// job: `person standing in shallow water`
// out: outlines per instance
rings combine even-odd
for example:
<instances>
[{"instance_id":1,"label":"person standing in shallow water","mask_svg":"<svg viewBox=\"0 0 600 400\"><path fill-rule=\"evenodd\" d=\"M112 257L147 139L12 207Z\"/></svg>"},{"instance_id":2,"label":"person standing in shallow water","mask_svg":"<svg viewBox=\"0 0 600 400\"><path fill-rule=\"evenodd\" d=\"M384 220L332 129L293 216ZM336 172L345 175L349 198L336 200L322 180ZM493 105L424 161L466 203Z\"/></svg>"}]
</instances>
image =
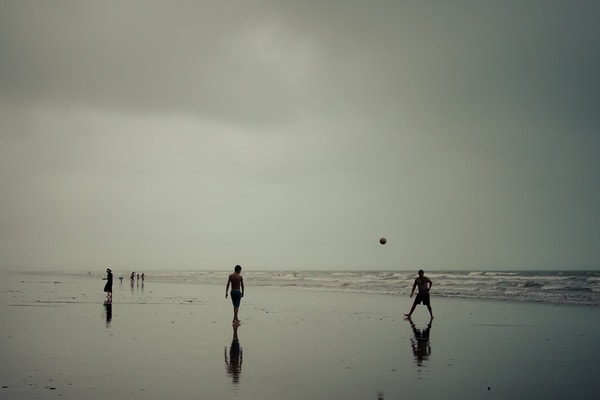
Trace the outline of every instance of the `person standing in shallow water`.
<instances>
[{"instance_id":1,"label":"person standing in shallow water","mask_svg":"<svg viewBox=\"0 0 600 400\"><path fill-rule=\"evenodd\" d=\"M106 273L107 271L107 277L102 279L107 281L104 287L104 292L108 293L107 294L107 298L106 301L108 302L112 302L112 292L113 280L113 276L112 272L110 268L107 268Z\"/></svg>"},{"instance_id":2,"label":"person standing in shallow water","mask_svg":"<svg viewBox=\"0 0 600 400\"><path fill-rule=\"evenodd\" d=\"M240 273L242 269L241 265L236 265L234 269L234 273L230 274L228 280L226 288L226 292L225 297L228 298L228 295L231 294L231 298L233 305L234 309L233 324L238 324L241 322L238 318L238 313L241 299L244 295L244 284L242 275ZM229 294L229 288L231 284L231 291Z\"/></svg>"},{"instance_id":3,"label":"person standing in shallow water","mask_svg":"<svg viewBox=\"0 0 600 400\"><path fill-rule=\"evenodd\" d=\"M432 309L430 303L430 297L429 292L432 285L432 281L428 277L424 276L424 272L422 269L418 271L418 276L415 280L412 287L410 298L412 298L416 287L420 288L409 313L404 315L409 319L410 319L413 312L418 304L422 303L427 306L431 319L433 319Z\"/></svg>"}]
</instances>

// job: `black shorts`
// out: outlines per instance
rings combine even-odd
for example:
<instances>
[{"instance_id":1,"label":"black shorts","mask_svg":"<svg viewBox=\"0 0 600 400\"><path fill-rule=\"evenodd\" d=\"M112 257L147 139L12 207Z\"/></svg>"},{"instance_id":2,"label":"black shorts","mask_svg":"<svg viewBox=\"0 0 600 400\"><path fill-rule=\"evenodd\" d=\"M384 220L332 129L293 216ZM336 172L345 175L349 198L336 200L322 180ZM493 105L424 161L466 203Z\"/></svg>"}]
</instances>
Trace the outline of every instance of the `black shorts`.
<instances>
[{"instance_id":1,"label":"black shorts","mask_svg":"<svg viewBox=\"0 0 600 400\"><path fill-rule=\"evenodd\" d=\"M241 302L242 294L240 290L232 290L230 293L232 302L234 307L239 307Z\"/></svg>"},{"instance_id":2,"label":"black shorts","mask_svg":"<svg viewBox=\"0 0 600 400\"><path fill-rule=\"evenodd\" d=\"M429 293L418 293L414 301L414 304L418 304L422 303L427 306L431 305L430 304L430 298Z\"/></svg>"}]
</instances>

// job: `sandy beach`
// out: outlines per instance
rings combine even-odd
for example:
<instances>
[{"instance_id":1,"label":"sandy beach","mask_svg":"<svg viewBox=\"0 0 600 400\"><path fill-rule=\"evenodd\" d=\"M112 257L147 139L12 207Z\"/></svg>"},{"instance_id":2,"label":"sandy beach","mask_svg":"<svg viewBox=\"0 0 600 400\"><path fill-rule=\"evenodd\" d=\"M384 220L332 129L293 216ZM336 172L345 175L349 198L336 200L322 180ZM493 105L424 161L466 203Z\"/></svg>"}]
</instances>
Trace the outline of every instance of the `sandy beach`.
<instances>
[{"instance_id":1,"label":"sandy beach","mask_svg":"<svg viewBox=\"0 0 600 400\"><path fill-rule=\"evenodd\" d=\"M143 285L115 280L113 305L105 305L100 276L71 277L35 274L1 273L1 399L148 399L237 398L260 399L535 399L594 398L600 390L596 374L600 367L600 307L453 299L431 296L435 318L427 332L429 317L423 305L416 309L412 325L402 317L410 306L410 299L402 296L328 292L293 288L253 287L249 281L240 311L241 324L236 330L231 326L232 305L224 296L226 272L222 286L149 282Z\"/></svg>"}]
</instances>

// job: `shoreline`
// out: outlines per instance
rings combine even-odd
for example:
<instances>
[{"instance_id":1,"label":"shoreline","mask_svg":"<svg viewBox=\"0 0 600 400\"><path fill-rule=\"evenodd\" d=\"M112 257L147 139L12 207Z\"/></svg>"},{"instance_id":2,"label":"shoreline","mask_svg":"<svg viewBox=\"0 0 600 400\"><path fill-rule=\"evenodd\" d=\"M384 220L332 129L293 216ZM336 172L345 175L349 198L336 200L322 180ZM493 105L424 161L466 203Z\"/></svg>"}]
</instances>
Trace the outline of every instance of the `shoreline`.
<instances>
[{"instance_id":1,"label":"shoreline","mask_svg":"<svg viewBox=\"0 0 600 400\"><path fill-rule=\"evenodd\" d=\"M348 283L340 282L340 287L334 284L327 283L327 286L314 286L304 283L296 283L285 280L266 283L262 280L256 281L254 275L265 271L248 273L245 277L247 284L253 287L298 290L321 292L331 292L355 294L375 294L402 297L409 296L413 273L405 271L381 271L376 273L395 274L408 274L409 278L401 280L396 278L393 282L394 290L368 289L362 289L354 287L348 287ZM571 298L564 299L553 297L542 298L517 296L505 294L501 296L482 293L452 293L444 292L444 284L435 284L431 295L441 299L462 299L478 301L494 301L530 304L545 304L600 307L600 293L594 296L599 301L583 301ZM178 275L183 271L162 271L160 275L147 274L147 283L158 284L175 284L201 286L221 286L226 284L227 273L222 271L185 271L193 275ZM88 280L101 279L105 274L66 271L52 272L48 271L40 272L29 271L25 272L8 271L0 271L0 273L14 278L19 276L38 277L48 277L52 280L43 282L57 283L68 282L74 280ZM125 274L120 274L124 278L121 284L118 278L119 274L115 273L114 285L130 285L129 276ZM373 271L357 271L361 274L371 274ZM587 271L599 275L600 271ZM334 275L343 274L346 272L338 271ZM136 280L133 285L138 285L142 282ZM572 297L578 292L573 291ZM287 274L295 274L288 271Z\"/></svg>"}]
</instances>

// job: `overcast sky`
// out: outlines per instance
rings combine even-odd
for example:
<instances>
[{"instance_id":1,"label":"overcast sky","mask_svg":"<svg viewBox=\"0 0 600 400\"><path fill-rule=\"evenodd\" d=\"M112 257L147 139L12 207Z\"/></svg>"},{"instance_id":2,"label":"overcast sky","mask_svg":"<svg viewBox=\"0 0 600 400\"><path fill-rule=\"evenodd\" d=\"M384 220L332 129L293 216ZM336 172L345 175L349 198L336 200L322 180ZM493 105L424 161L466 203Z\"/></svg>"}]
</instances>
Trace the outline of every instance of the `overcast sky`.
<instances>
[{"instance_id":1,"label":"overcast sky","mask_svg":"<svg viewBox=\"0 0 600 400\"><path fill-rule=\"evenodd\" d=\"M600 3L592 1L265 1L42 1L0 0L0 269L102 269L109 265L115 270L174 269L230 269L236 264L252 269L471 269L599 269L600 261ZM384 247L377 242L382 235L389 240Z\"/></svg>"}]
</instances>

